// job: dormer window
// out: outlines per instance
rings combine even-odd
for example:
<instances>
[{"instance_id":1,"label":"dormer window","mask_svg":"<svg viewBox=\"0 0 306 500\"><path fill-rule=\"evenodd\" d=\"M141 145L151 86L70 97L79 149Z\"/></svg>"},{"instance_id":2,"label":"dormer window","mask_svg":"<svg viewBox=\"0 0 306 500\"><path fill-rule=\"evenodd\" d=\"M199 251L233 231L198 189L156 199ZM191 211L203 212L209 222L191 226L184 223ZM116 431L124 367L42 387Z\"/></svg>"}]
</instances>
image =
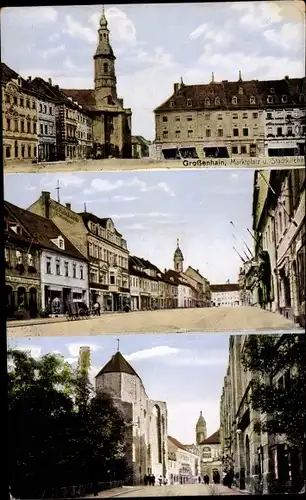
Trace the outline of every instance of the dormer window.
<instances>
[{"instance_id":1,"label":"dormer window","mask_svg":"<svg viewBox=\"0 0 306 500\"><path fill-rule=\"evenodd\" d=\"M236 105L238 101L237 102L237 98L235 95L232 99L232 104Z\"/></svg>"},{"instance_id":2,"label":"dormer window","mask_svg":"<svg viewBox=\"0 0 306 500\"><path fill-rule=\"evenodd\" d=\"M23 264L22 263L22 255L20 251L18 250L16 250L16 259L17 265Z\"/></svg>"},{"instance_id":3,"label":"dormer window","mask_svg":"<svg viewBox=\"0 0 306 500\"><path fill-rule=\"evenodd\" d=\"M271 104L272 102L273 104L273 96L269 95L267 98L267 103Z\"/></svg>"},{"instance_id":4,"label":"dormer window","mask_svg":"<svg viewBox=\"0 0 306 500\"><path fill-rule=\"evenodd\" d=\"M243 94L243 87L239 87L239 92L238 90L240 96L241 95Z\"/></svg>"},{"instance_id":5,"label":"dormer window","mask_svg":"<svg viewBox=\"0 0 306 500\"><path fill-rule=\"evenodd\" d=\"M210 104L210 100L211 99L207 98L205 100L205 105L209 106Z\"/></svg>"},{"instance_id":6,"label":"dormer window","mask_svg":"<svg viewBox=\"0 0 306 500\"><path fill-rule=\"evenodd\" d=\"M270 91L271 94L275 94L275 89L273 88L271 88Z\"/></svg>"},{"instance_id":7,"label":"dormer window","mask_svg":"<svg viewBox=\"0 0 306 500\"><path fill-rule=\"evenodd\" d=\"M175 105L175 101L171 100L170 103L170 107L174 107Z\"/></svg>"},{"instance_id":8,"label":"dormer window","mask_svg":"<svg viewBox=\"0 0 306 500\"><path fill-rule=\"evenodd\" d=\"M215 98L215 103L216 105L220 105L220 98L218 97Z\"/></svg>"},{"instance_id":9,"label":"dormer window","mask_svg":"<svg viewBox=\"0 0 306 500\"><path fill-rule=\"evenodd\" d=\"M190 107L192 106L192 100L191 99L187 99L187 106Z\"/></svg>"},{"instance_id":10,"label":"dormer window","mask_svg":"<svg viewBox=\"0 0 306 500\"><path fill-rule=\"evenodd\" d=\"M60 249L65 250L65 242L63 237L61 236L60 235L57 239L57 244L58 248L62 248Z\"/></svg>"},{"instance_id":11,"label":"dormer window","mask_svg":"<svg viewBox=\"0 0 306 500\"><path fill-rule=\"evenodd\" d=\"M282 99L281 97L282 101L282 103L287 103L288 102L288 98L287 95L282 95Z\"/></svg>"},{"instance_id":12,"label":"dormer window","mask_svg":"<svg viewBox=\"0 0 306 500\"><path fill-rule=\"evenodd\" d=\"M250 104L255 104L256 102L255 98L256 97L252 96L250 98Z\"/></svg>"}]
</instances>

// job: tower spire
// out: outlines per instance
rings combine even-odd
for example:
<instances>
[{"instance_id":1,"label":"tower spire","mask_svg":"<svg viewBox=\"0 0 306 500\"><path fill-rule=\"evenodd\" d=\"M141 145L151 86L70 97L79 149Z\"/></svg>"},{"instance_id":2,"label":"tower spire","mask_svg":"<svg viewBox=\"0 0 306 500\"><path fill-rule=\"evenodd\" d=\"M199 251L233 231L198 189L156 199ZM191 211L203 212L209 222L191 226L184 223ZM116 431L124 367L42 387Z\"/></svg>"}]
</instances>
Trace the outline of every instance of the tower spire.
<instances>
[{"instance_id":1,"label":"tower spire","mask_svg":"<svg viewBox=\"0 0 306 500\"><path fill-rule=\"evenodd\" d=\"M120 339L117 339L117 352L119 352L120 348Z\"/></svg>"},{"instance_id":2,"label":"tower spire","mask_svg":"<svg viewBox=\"0 0 306 500\"><path fill-rule=\"evenodd\" d=\"M177 247L179 247L179 238L177 238Z\"/></svg>"},{"instance_id":3,"label":"tower spire","mask_svg":"<svg viewBox=\"0 0 306 500\"><path fill-rule=\"evenodd\" d=\"M105 15L105 6L106 5L102 4L102 15Z\"/></svg>"},{"instance_id":4,"label":"tower spire","mask_svg":"<svg viewBox=\"0 0 306 500\"><path fill-rule=\"evenodd\" d=\"M60 203L60 182L58 179L57 184L56 190L57 192L57 202Z\"/></svg>"}]
</instances>

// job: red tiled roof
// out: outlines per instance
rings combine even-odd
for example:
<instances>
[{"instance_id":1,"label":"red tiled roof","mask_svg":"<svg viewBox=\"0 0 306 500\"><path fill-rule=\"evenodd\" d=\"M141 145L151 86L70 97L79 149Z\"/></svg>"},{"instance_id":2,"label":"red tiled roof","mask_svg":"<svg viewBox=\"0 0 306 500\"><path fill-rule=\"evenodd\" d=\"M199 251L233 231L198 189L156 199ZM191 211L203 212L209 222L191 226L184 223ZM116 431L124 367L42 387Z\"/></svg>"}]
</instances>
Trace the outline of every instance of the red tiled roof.
<instances>
[{"instance_id":1,"label":"red tiled roof","mask_svg":"<svg viewBox=\"0 0 306 500\"><path fill-rule=\"evenodd\" d=\"M76 101L80 104L86 108L90 108L95 106L96 105L95 96L95 91L92 89L61 89L61 91L66 95L64 96L70 97L75 101Z\"/></svg>"},{"instance_id":2,"label":"red tiled roof","mask_svg":"<svg viewBox=\"0 0 306 500\"><path fill-rule=\"evenodd\" d=\"M230 292L239 291L240 289L239 284L235 283L228 283L224 284L211 284L210 287L210 291L213 292Z\"/></svg>"},{"instance_id":3,"label":"red tiled roof","mask_svg":"<svg viewBox=\"0 0 306 500\"><path fill-rule=\"evenodd\" d=\"M220 444L220 430L217 430L217 431L207 438L200 443L201 445L206 444Z\"/></svg>"},{"instance_id":4,"label":"red tiled roof","mask_svg":"<svg viewBox=\"0 0 306 500\"><path fill-rule=\"evenodd\" d=\"M274 99L274 104L282 104L282 95L286 95L288 100L286 105L295 104L299 103L299 95L306 92L306 78L297 78L289 79L285 78L282 80L258 81L259 80L228 82L230 81L214 82L207 84L189 85L181 84L177 90L163 103L153 111L157 113L163 111L174 111L178 109L182 109L191 111L195 109L218 110L227 109L252 108L256 109L269 106L267 103L267 95L273 95ZM237 104L232 104L232 98L237 96ZM255 97L255 104L250 104L250 97ZM220 101L219 105L214 102L217 96ZM191 100L191 106L187 106L187 100ZM210 104L206 104L206 99L210 99Z\"/></svg>"},{"instance_id":5,"label":"red tiled roof","mask_svg":"<svg viewBox=\"0 0 306 500\"><path fill-rule=\"evenodd\" d=\"M176 439L171 436L168 436L168 439L177 447L186 451L189 451L185 446Z\"/></svg>"}]
</instances>

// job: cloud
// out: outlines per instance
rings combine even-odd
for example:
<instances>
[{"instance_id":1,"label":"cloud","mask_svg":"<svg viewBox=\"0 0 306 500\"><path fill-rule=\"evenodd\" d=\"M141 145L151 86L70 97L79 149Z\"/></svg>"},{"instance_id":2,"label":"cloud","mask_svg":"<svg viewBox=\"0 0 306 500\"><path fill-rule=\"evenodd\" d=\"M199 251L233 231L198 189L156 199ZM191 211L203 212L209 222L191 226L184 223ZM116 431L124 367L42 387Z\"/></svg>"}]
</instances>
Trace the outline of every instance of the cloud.
<instances>
[{"instance_id":1,"label":"cloud","mask_svg":"<svg viewBox=\"0 0 306 500\"><path fill-rule=\"evenodd\" d=\"M55 33L51 34L48 38L49 41L52 42L56 41L62 36L58 33Z\"/></svg>"},{"instance_id":2,"label":"cloud","mask_svg":"<svg viewBox=\"0 0 306 500\"><path fill-rule=\"evenodd\" d=\"M17 24L21 24L38 25L42 23L55 23L58 19L58 13L56 9L48 6L49 7L27 7L23 9L21 13L14 17L16 18ZM10 9L11 12L14 9Z\"/></svg>"},{"instance_id":3,"label":"cloud","mask_svg":"<svg viewBox=\"0 0 306 500\"><path fill-rule=\"evenodd\" d=\"M78 358L76 357L66 357L68 358L64 358L64 361L69 364L72 365L76 364L78 362Z\"/></svg>"},{"instance_id":4,"label":"cloud","mask_svg":"<svg viewBox=\"0 0 306 500\"><path fill-rule=\"evenodd\" d=\"M291 23L287 23L282 26L281 30L270 29L264 32L264 36L268 42L270 42L276 45L280 45L284 50L289 51L292 49L292 46L297 46L302 45L305 35L304 31L304 26Z\"/></svg>"},{"instance_id":5,"label":"cloud","mask_svg":"<svg viewBox=\"0 0 306 500\"><path fill-rule=\"evenodd\" d=\"M233 9L239 12L245 12L239 19L240 24L249 26L249 24L253 28L262 28L268 26L272 24L281 22L283 18L280 12L281 11L280 7L272 2L262 2L258 3L252 2L248 2L246 3L243 2L239 3L235 3L231 5L232 9Z\"/></svg>"},{"instance_id":6,"label":"cloud","mask_svg":"<svg viewBox=\"0 0 306 500\"><path fill-rule=\"evenodd\" d=\"M49 176L50 174L45 175L41 180L41 187L47 187L55 189L59 183L60 187L80 187L85 181L85 179L72 173L60 173Z\"/></svg>"},{"instance_id":7,"label":"cloud","mask_svg":"<svg viewBox=\"0 0 306 500\"><path fill-rule=\"evenodd\" d=\"M42 352L42 347L38 345L30 345L32 346L26 345L19 345L18 348L18 350L29 352L31 356L32 357L36 359L40 357Z\"/></svg>"},{"instance_id":8,"label":"cloud","mask_svg":"<svg viewBox=\"0 0 306 500\"><path fill-rule=\"evenodd\" d=\"M172 215L167 213L150 212L150 213L130 213L120 214L113 214L109 216L112 219L127 219L143 217L157 218L162 217L168 217Z\"/></svg>"},{"instance_id":9,"label":"cloud","mask_svg":"<svg viewBox=\"0 0 306 500\"><path fill-rule=\"evenodd\" d=\"M83 25L85 24L77 22L72 16L68 15L65 18L66 26L64 29L64 33L68 34L71 38L77 38L87 41L85 42L93 43L97 42L97 35L96 30L85 26Z\"/></svg>"},{"instance_id":10,"label":"cloud","mask_svg":"<svg viewBox=\"0 0 306 500\"><path fill-rule=\"evenodd\" d=\"M125 229L132 230L139 230L143 231L147 229L147 227L142 224L138 223L136 223L134 224L125 226Z\"/></svg>"},{"instance_id":11,"label":"cloud","mask_svg":"<svg viewBox=\"0 0 306 500\"><path fill-rule=\"evenodd\" d=\"M117 196L113 196L111 200L114 201L132 201L137 200L137 197L131 196L127 196L115 195Z\"/></svg>"},{"instance_id":12,"label":"cloud","mask_svg":"<svg viewBox=\"0 0 306 500\"><path fill-rule=\"evenodd\" d=\"M66 346L70 354L73 358L78 358L80 349L80 348L85 345L81 343L67 343ZM102 348L100 345L92 343L93 344L88 344L87 342L86 346L89 347L92 352L95 352L101 350Z\"/></svg>"},{"instance_id":13,"label":"cloud","mask_svg":"<svg viewBox=\"0 0 306 500\"><path fill-rule=\"evenodd\" d=\"M171 356L177 354L181 351L181 349L172 347L165 345L167 346L158 346L147 349L142 349L144 350L137 351L128 355L124 355L124 356L128 361L143 360L154 359L166 356Z\"/></svg>"},{"instance_id":14,"label":"cloud","mask_svg":"<svg viewBox=\"0 0 306 500\"><path fill-rule=\"evenodd\" d=\"M228 32L229 24L224 24L221 28L217 25L210 23L204 23L199 26L191 33L190 33L189 37L192 41L201 37L205 40L209 40L213 41L217 45L222 45L230 43L232 39L232 35Z\"/></svg>"},{"instance_id":15,"label":"cloud","mask_svg":"<svg viewBox=\"0 0 306 500\"><path fill-rule=\"evenodd\" d=\"M41 57L44 59L46 59L57 54L65 51L66 49L64 44L60 45L60 46L48 49L45 50L40 52Z\"/></svg>"},{"instance_id":16,"label":"cloud","mask_svg":"<svg viewBox=\"0 0 306 500\"><path fill-rule=\"evenodd\" d=\"M130 181L126 181L119 179L113 182L105 179L101 179L97 178L92 180L89 188L84 189L83 194L91 194L95 192L108 192L128 187L133 187L137 188L141 192L147 192L162 191L168 194L173 197L175 194L168 185L168 184L164 182L160 182L152 186L148 186L146 182L142 181L136 177Z\"/></svg>"}]
</instances>

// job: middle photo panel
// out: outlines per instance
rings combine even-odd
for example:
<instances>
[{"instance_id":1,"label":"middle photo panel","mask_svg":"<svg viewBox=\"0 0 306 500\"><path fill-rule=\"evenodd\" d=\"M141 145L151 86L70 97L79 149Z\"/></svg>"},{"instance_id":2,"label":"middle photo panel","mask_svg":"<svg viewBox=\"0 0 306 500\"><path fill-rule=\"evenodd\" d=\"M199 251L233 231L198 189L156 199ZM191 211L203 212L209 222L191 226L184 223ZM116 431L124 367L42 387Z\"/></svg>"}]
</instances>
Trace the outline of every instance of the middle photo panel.
<instances>
[{"instance_id":1,"label":"middle photo panel","mask_svg":"<svg viewBox=\"0 0 306 500\"><path fill-rule=\"evenodd\" d=\"M39 174L5 174L6 264L6 296L8 337L128 333L215 332L302 331L303 325L300 314L303 305L300 290L299 268L293 275L283 276L279 268L281 227L274 228L270 208L284 211L284 220L296 233L305 231L305 224L294 220L298 216L299 200L292 209L282 202L282 185L291 179L296 183L306 173L301 170L237 170L115 172ZM288 292L291 298L288 306Z\"/></svg>"}]
</instances>

